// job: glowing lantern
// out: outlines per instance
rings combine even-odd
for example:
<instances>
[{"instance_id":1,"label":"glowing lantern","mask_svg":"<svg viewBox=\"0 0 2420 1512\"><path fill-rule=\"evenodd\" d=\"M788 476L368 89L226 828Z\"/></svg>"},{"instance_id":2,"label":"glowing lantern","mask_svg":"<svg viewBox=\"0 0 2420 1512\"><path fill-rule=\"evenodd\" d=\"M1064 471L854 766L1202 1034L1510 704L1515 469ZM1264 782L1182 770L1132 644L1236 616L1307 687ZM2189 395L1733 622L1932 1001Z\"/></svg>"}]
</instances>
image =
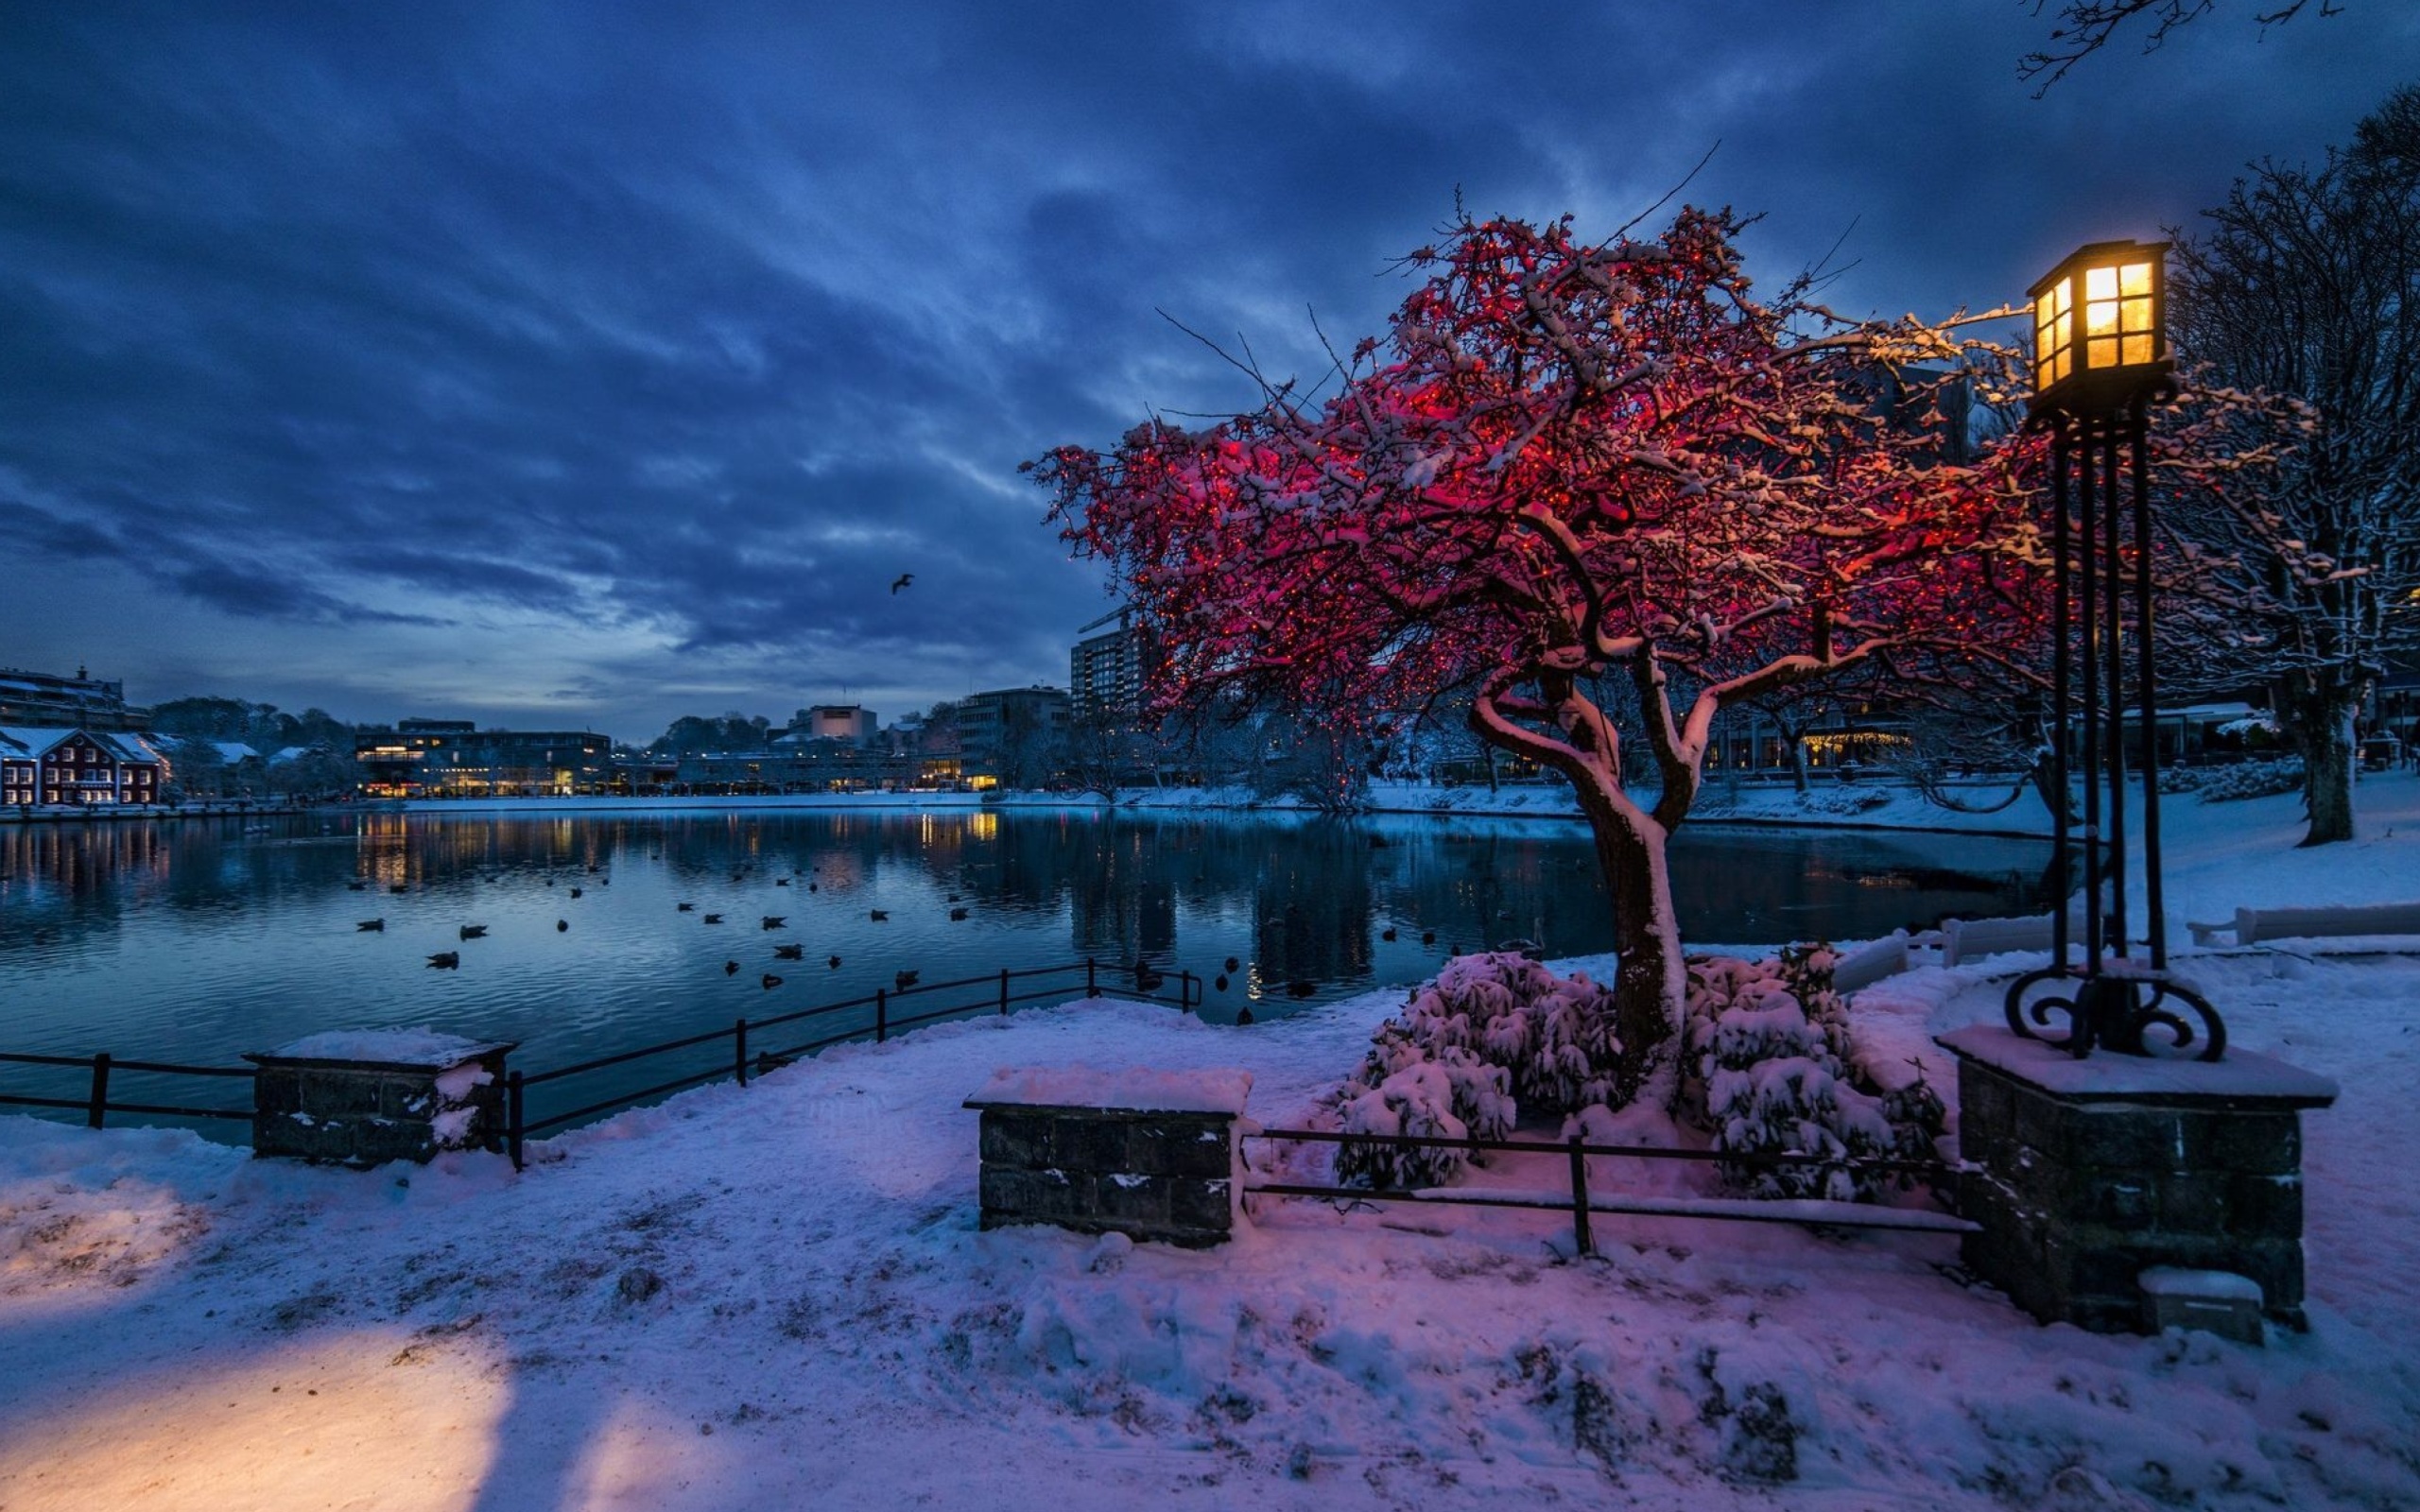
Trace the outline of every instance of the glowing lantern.
<instances>
[{"instance_id":1,"label":"glowing lantern","mask_svg":"<svg viewBox=\"0 0 2420 1512\"><path fill-rule=\"evenodd\" d=\"M2034 331L2033 407L2083 412L2118 407L2147 389L2164 385L2171 370L2165 335L2164 243L2142 244L2131 240L2096 243L2080 248L2031 289Z\"/></svg>"}]
</instances>

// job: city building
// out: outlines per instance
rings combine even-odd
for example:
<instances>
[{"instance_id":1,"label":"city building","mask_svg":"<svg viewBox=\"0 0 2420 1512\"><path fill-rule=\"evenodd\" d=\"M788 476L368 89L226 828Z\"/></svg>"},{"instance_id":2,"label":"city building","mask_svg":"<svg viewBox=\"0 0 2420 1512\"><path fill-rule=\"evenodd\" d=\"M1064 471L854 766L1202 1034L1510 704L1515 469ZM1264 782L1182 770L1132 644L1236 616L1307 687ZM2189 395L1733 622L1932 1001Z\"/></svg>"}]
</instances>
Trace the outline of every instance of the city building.
<instances>
[{"instance_id":1,"label":"city building","mask_svg":"<svg viewBox=\"0 0 2420 1512\"><path fill-rule=\"evenodd\" d=\"M1049 781L1065 759L1072 701L1068 691L1042 684L1027 688L986 691L970 695L958 703L958 725L961 760L969 780L978 786L1039 787Z\"/></svg>"},{"instance_id":2,"label":"city building","mask_svg":"<svg viewBox=\"0 0 2420 1512\"><path fill-rule=\"evenodd\" d=\"M367 796L386 798L525 796L568 796L606 792L614 775L610 738L591 731L525 731L479 729L470 720L404 719L391 730L365 730L358 735L354 755L362 769L361 789Z\"/></svg>"},{"instance_id":3,"label":"city building","mask_svg":"<svg viewBox=\"0 0 2420 1512\"><path fill-rule=\"evenodd\" d=\"M72 678L15 669L0 669L0 725L44 729L67 728L100 732L139 730L149 722L150 710L126 704L122 682L91 678L81 666Z\"/></svg>"},{"instance_id":4,"label":"city building","mask_svg":"<svg viewBox=\"0 0 2420 1512\"><path fill-rule=\"evenodd\" d=\"M856 705L816 706L799 711L788 730L775 744L799 743L809 740L836 739L861 746L874 742L878 729L878 719L874 712Z\"/></svg>"},{"instance_id":5,"label":"city building","mask_svg":"<svg viewBox=\"0 0 2420 1512\"><path fill-rule=\"evenodd\" d=\"M1080 637L1070 652L1069 718L1077 728L1125 728L1141 706L1148 656L1148 638L1136 620L1136 611L1129 608L1092 622L1078 632ZM1086 633L1107 624L1115 618L1116 627L1095 635Z\"/></svg>"},{"instance_id":6,"label":"city building","mask_svg":"<svg viewBox=\"0 0 2420 1512\"><path fill-rule=\"evenodd\" d=\"M168 763L143 737L130 732L75 728L0 726L0 801L9 805L88 805L149 804L158 801L168 774Z\"/></svg>"}]
</instances>

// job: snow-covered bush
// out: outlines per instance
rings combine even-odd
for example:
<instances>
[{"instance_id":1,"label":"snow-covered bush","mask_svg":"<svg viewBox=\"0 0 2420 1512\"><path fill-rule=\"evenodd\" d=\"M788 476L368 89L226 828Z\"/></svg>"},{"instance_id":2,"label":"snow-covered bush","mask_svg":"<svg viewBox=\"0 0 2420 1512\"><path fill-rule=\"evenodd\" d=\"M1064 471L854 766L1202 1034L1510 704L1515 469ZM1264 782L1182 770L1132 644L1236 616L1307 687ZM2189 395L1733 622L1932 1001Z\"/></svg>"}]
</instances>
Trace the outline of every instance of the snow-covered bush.
<instances>
[{"instance_id":1,"label":"snow-covered bush","mask_svg":"<svg viewBox=\"0 0 2420 1512\"><path fill-rule=\"evenodd\" d=\"M2193 792L2204 803L2248 799L2301 791L2304 778L2303 764L2298 756L2273 760L2238 762L2221 765L2174 768L2161 772L2159 786L2163 793Z\"/></svg>"},{"instance_id":2,"label":"snow-covered bush","mask_svg":"<svg viewBox=\"0 0 2420 1512\"><path fill-rule=\"evenodd\" d=\"M1822 946L1788 949L1776 959L1752 962L1721 957L1691 960L1688 1003L1690 1079L1684 1088L1684 1111L1709 1131L1717 1150L1860 1158L1927 1154L1941 1125L1940 1099L1919 1082L1884 1099L1855 1084L1846 1003L1830 986L1835 954ZM1740 1163L1722 1166L1727 1180L1749 1194L1769 1197L1872 1198L1885 1183L1885 1177L1829 1165Z\"/></svg>"},{"instance_id":3,"label":"snow-covered bush","mask_svg":"<svg viewBox=\"0 0 2420 1512\"><path fill-rule=\"evenodd\" d=\"M1515 952L1457 956L1435 978L1414 989L1402 1014L1379 1026L1360 1072L1337 1094L1336 1108L1347 1132L1436 1134L1444 1137L1501 1138L1510 1129L1523 1104L1539 1112L1567 1113L1612 1099L1621 1047L1614 1032L1614 993L1580 972L1564 978ZM1339 1177L1387 1185L1434 1184L1459 1174L1469 1155L1451 1148L1403 1152L1384 1146L1348 1143L1340 1147Z\"/></svg>"}]
</instances>

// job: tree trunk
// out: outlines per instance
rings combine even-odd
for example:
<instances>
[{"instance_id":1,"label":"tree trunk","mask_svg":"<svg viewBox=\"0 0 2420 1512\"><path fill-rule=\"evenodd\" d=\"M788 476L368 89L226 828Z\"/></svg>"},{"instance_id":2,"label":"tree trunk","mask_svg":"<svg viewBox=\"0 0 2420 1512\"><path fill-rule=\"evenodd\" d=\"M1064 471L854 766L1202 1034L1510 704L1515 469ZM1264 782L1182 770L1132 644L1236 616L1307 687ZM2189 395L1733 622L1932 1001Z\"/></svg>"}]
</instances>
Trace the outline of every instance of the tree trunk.
<instances>
[{"instance_id":1,"label":"tree trunk","mask_svg":"<svg viewBox=\"0 0 2420 1512\"><path fill-rule=\"evenodd\" d=\"M1806 749L1802 737L1786 733L1785 738L1790 758L1794 783L1797 792L1803 795L1811 792L1811 783Z\"/></svg>"},{"instance_id":2,"label":"tree trunk","mask_svg":"<svg viewBox=\"0 0 2420 1512\"><path fill-rule=\"evenodd\" d=\"M2350 731L2350 710L2321 722L2303 738L2305 768L2305 801L2309 829L2300 844L2306 847L2350 840L2357 836L2352 792L2357 751Z\"/></svg>"},{"instance_id":3,"label":"tree trunk","mask_svg":"<svg viewBox=\"0 0 2420 1512\"><path fill-rule=\"evenodd\" d=\"M1623 1047L1617 1091L1623 1105L1642 1099L1668 1108L1679 1090L1679 1033L1685 1017L1685 971L1667 860L1668 833L1649 816L1627 814L1592 782L1574 782L1590 823L1600 871L1611 895L1618 963L1615 979L1616 1032Z\"/></svg>"},{"instance_id":4,"label":"tree trunk","mask_svg":"<svg viewBox=\"0 0 2420 1512\"><path fill-rule=\"evenodd\" d=\"M2308 676L2306 685L2289 688L2279 701L2305 765L2304 793L2308 830L2300 844L2306 847L2352 840L2356 835L2353 786L2358 750L2352 730L2362 690L2357 685L2346 685L2326 669Z\"/></svg>"}]
</instances>

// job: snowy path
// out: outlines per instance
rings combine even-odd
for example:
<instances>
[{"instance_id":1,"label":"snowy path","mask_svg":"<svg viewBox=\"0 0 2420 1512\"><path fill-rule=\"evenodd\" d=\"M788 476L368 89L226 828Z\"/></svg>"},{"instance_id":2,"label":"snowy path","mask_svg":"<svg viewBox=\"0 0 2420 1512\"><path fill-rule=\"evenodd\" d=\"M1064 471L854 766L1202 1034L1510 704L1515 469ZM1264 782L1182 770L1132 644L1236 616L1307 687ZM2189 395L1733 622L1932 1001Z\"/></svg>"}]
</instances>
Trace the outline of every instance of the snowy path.
<instances>
[{"instance_id":1,"label":"snowy path","mask_svg":"<svg viewBox=\"0 0 2420 1512\"><path fill-rule=\"evenodd\" d=\"M2420 1325L2411 1248L2420 1167L2396 1149L2412 1075L2420 965L2274 957L2211 967L2239 1039L2345 1079L2345 1104L2310 1121L2312 1333L2255 1351L2207 1339L2106 1338L2031 1325L1996 1297L1956 1284L1951 1241L1600 1218L1606 1261L1564 1263L1550 1214L1357 1212L1288 1202L1226 1250L1200 1255L1034 1230L976 1232L974 1118L957 1104L998 1064L1250 1068L1256 1116L1286 1119L1355 1060L1385 997L1243 1031L1109 1004L942 1028L702 1092L559 1140L525 1177L484 1156L397 1177L259 1164L182 1134L0 1122L0 1508L533 1508L844 1506L1462 1506L1500 1501L1768 1506L1785 1471L1792 1507L2411 1505L2420 1501L2420 1377L2404 1344ZM1875 1016L1943 1025L1996 1013L1996 989L1967 973L1903 977Z\"/></svg>"}]
</instances>

